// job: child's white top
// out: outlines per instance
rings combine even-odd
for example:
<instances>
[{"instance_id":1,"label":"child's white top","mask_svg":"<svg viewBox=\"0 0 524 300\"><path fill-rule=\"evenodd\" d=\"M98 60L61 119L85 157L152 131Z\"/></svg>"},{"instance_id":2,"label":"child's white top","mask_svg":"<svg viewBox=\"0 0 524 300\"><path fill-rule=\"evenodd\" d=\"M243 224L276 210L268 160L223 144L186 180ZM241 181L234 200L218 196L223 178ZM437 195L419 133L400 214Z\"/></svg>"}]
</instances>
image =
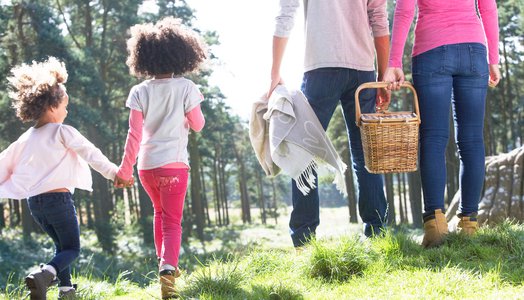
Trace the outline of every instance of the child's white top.
<instances>
[{"instance_id":1,"label":"child's white top","mask_svg":"<svg viewBox=\"0 0 524 300\"><path fill-rule=\"evenodd\" d=\"M49 123L39 128L31 127L6 149L0 155L0 198L22 199L56 189L67 188L73 193L75 188L92 191L92 180L89 165L106 178L113 180L119 167L112 163L98 149L73 127L59 123Z\"/></svg>"},{"instance_id":2,"label":"child's white top","mask_svg":"<svg viewBox=\"0 0 524 300\"><path fill-rule=\"evenodd\" d=\"M173 78L146 80L132 88L126 103L127 107L142 112L144 121L142 133L142 139L138 156L137 169L144 170L157 168L171 163L180 162L189 164L187 150L189 127L186 121L185 115L203 101L203 97L197 86L191 81L182 77Z\"/></svg>"}]
</instances>

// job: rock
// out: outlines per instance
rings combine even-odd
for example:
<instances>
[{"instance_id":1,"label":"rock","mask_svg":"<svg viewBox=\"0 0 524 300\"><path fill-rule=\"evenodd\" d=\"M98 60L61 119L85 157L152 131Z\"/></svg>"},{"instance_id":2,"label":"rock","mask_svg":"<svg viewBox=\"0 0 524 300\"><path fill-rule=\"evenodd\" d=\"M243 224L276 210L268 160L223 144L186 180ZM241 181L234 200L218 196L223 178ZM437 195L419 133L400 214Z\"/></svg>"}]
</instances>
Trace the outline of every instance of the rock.
<instances>
[{"instance_id":1,"label":"rock","mask_svg":"<svg viewBox=\"0 0 524 300\"><path fill-rule=\"evenodd\" d=\"M481 200L479 204L479 223L496 224L508 218L524 223L524 145L508 153L486 158L486 172L483 190ZM446 216L452 228L458 219L453 217L456 213L460 199L458 191L447 210Z\"/></svg>"}]
</instances>

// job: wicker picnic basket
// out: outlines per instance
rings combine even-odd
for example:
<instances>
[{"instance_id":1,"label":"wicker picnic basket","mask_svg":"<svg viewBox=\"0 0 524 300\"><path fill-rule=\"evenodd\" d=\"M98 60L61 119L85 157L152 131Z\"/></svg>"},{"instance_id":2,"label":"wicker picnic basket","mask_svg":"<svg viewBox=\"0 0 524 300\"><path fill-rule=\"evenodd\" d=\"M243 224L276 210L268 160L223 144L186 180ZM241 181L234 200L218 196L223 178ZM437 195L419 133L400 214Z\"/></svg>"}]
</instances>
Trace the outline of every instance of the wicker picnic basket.
<instances>
[{"instance_id":1,"label":"wicker picnic basket","mask_svg":"<svg viewBox=\"0 0 524 300\"><path fill-rule=\"evenodd\" d=\"M415 90L409 82L404 82L401 88L409 88L413 94L413 111L390 112L386 110L379 113L371 113L361 114L359 100L359 93L364 89L373 88L375 89L387 87L388 83L382 82L371 82L360 85L355 93L356 122L360 129L366 169L371 173L395 173L416 171L417 167L420 116L418 104L418 98Z\"/></svg>"}]
</instances>

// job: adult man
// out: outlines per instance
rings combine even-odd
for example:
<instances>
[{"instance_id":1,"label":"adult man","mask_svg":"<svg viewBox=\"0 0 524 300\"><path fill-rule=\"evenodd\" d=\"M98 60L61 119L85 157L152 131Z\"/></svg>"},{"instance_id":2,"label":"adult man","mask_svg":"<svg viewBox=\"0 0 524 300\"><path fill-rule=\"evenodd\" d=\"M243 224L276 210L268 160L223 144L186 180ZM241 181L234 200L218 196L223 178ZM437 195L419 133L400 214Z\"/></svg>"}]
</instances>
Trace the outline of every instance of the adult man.
<instances>
[{"instance_id":1,"label":"adult man","mask_svg":"<svg viewBox=\"0 0 524 300\"><path fill-rule=\"evenodd\" d=\"M386 0L346 0L314 1L303 0L305 19L305 49L304 76L301 88L325 130L339 101L342 106L349 136L353 165L357 178L359 212L364 224L364 235L369 236L379 233L386 219L387 203L384 195L382 176L368 173L365 168L360 133L355 121L354 92L360 84L376 80L374 64L376 50L378 80L381 80L387 66L389 46L389 28L386 7ZM292 185L292 195L293 209L290 220L291 237L295 247L300 247L315 235L316 228L319 224L319 196L318 189L314 189L307 195L301 194L293 180ZM276 28L273 40L273 56L270 87L268 97L277 85L284 84L279 72L288 39L294 24L294 18L302 0L280 0L280 12L276 20ZM374 112L376 100L390 96L383 91L381 97L376 97L376 90L366 89L360 93L360 104L362 113Z\"/></svg>"}]
</instances>

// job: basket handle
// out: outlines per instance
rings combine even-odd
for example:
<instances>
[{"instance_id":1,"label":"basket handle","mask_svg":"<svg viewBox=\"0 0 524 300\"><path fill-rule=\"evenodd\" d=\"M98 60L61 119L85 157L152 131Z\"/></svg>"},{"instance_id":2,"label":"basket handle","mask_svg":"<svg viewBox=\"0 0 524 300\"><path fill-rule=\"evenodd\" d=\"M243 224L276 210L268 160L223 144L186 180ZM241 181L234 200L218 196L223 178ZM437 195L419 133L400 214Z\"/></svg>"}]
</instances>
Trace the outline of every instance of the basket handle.
<instances>
[{"instance_id":1,"label":"basket handle","mask_svg":"<svg viewBox=\"0 0 524 300\"><path fill-rule=\"evenodd\" d=\"M355 113L356 117L355 122L360 128L361 109L360 111L359 95L362 89L376 88L374 89L382 88L387 88L390 83L388 82L368 82L360 85L357 89L355 93ZM408 81L404 81L400 87L408 88L412 91L413 95L413 107L414 111L419 118L420 116L417 94L412 84Z\"/></svg>"}]
</instances>

